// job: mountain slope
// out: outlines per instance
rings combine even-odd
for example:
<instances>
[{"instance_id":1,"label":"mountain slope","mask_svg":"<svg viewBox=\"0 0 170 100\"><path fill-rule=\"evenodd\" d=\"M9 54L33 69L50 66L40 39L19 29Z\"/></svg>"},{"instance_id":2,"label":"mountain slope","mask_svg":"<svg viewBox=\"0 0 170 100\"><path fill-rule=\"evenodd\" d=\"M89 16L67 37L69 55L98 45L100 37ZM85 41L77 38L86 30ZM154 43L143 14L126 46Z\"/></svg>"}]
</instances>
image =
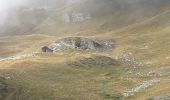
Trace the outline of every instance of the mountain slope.
<instances>
[{"instance_id":1,"label":"mountain slope","mask_svg":"<svg viewBox=\"0 0 170 100\"><path fill-rule=\"evenodd\" d=\"M155 2L148 3L148 1L147 0L142 2L142 3L139 2L140 0L135 3L131 1L127 2L123 1L118 1L116 0L112 1L108 0L105 2L101 0L94 1L96 0L89 1L87 0L82 3L78 4L74 4L74 6L69 7L65 9L64 9L57 13L53 13L44 23L39 26L36 33L46 33L55 35L55 34L76 33L76 32L89 31L92 33L97 33L106 32L120 28L129 25L143 21L165 10L163 9L169 6L165 4L167 3L163 3L163 5L159 5L159 3ZM52 23L49 26L48 23ZM89 20L88 18L86 19L89 15Z\"/></svg>"},{"instance_id":2,"label":"mountain slope","mask_svg":"<svg viewBox=\"0 0 170 100\"><path fill-rule=\"evenodd\" d=\"M170 77L170 50L170 7L169 9L170 1L168 0L91 0L86 0L78 1L78 0L67 3L61 2L61 6L56 6L55 4L50 8L46 5L42 5L37 8L33 6L33 10L29 10L30 17L23 10L22 21L27 24L20 24L24 27L29 24L31 28L30 30L27 26L25 30L23 27L22 33L33 35L20 35L21 33L17 33L21 29L5 33L7 35L13 34L14 35L18 34L18 36L4 36L0 37L0 62L0 99L9 100L13 99L22 100L28 99L29 100L63 100L67 99L76 100L97 100L162 100L169 100L170 94L169 75ZM114 48L111 50L95 51L70 48L64 48L57 52L53 53L42 53L40 49L44 46L49 46L56 41L62 42L63 39L72 37L81 38L86 38L87 40L98 41L107 45L110 41L114 43ZM75 44L76 38L74 42L69 39L69 43ZM37 23L37 20L41 16L43 16ZM24 18L28 18L30 20L24 20ZM34 13L36 11L41 14ZM46 12L45 17L43 14ZM43 9L44 12L40 11Z\"/></svg>"},{"instance_id":3,"label":"mountain slope","mask_svg":"<svg viewBox=\"0 0 170 100\"><path fill-rule=\"evenodd\" d=\"M57 1L58 3L57 4L55 0L49 1L43 1L39 0L41 1L28 1L31 3L22 7L16 8L20 10L10 10L15 13L10 15L9 14L9 18L7 18L7 22L3 26L3 30L1 30L1 34L31 34L35 33L42 34L48 34L55 35L81 32L85 31L93 33L99 33L111 31L120 28L136 23L143 21L161 12L162 12L169 7L170 2L167 0L160 1L158 0L135 0L137 1L131 0L109 0L105 1L101 0L85 0L81 1L81 2L77 0L63 1Z\"/></svg>"}]
</instances>

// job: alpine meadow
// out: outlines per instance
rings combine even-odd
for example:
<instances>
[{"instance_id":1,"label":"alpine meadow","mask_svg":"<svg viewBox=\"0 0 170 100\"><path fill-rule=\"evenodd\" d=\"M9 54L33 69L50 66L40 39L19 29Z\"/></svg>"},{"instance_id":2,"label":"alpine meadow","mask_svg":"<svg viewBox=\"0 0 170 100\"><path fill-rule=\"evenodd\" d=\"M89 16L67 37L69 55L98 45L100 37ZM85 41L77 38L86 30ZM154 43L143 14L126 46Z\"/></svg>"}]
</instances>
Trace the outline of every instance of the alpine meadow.
<instances>
[{"instance_id":1,"label":"alpine meadow","mask_svg":"<svg viewBox=\"0 0 170 100\"><path fill-rule=\"evenodd\" d=\"M0 100L170 100L170 0L0 0Z\"/></svg>"}]
</instances>

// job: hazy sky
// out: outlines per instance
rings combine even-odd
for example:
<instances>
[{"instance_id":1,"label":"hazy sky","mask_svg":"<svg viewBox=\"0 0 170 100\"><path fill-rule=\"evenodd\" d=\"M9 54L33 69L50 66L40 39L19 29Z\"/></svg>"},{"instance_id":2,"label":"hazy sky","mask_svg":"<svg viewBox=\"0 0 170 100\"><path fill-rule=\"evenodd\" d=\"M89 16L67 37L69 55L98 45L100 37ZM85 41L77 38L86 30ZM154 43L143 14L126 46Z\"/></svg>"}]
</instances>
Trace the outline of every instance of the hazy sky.
<instances>
[{"instance_id":1,"label":"hazy sky","mask_svg":"<svg viewBox=\"0 0 170 100\"><path fill-rule=\"evenodd\" d=\"M0 0L0 25L3 24L3 23L5 20L7 16L8 8L15 6L22 5L23 4L25 0Z\"/></svg>"},{"instance_id":2,"label":"hazy sky","mask_svg":"<svg viewBox=\"0 0 170 100\"><path fill-rule=\"evenodd\" d=\"M5 0L0 0L0 11L1 11L7 8L7 1Z\"/></svg>"},{"instance_id":3,"label":"hazy sky","mask_svg":"<svg viewBox=\"0 0 170 100\"><path fill-rule=\"evenodd\" d=\"M3 11L9 8L10 7L17 6L22 4L26 1L24 0L0 0L0 11Z\"/></svg>"}]
</instances>

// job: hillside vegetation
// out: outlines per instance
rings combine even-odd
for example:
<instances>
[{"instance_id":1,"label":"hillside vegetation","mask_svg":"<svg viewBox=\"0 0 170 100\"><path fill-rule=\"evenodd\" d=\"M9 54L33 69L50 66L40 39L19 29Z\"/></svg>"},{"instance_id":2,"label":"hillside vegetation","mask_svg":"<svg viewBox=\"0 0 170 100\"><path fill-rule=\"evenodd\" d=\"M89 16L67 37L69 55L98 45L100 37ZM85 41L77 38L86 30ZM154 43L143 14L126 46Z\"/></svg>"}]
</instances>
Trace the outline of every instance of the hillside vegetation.
<instances>
[{"instance_id":1,"label":"hillside vegetation","mask_svg":"<svg viewBox=\"0 0 170 100\"><path fill-rule=\"evenodd\" d=\"M47 4L39 3L42 1L38 0L36 2L32 1L20 9L15 10L13 14L17 14L18 21L15 25L11 25L12 21L16 21L14 16L9 16L9 21L8 19L0 32L0 100L170 100L170 82L169 78L170 74L170 24L170 0L81 0L83 1L76 0L66 1L58 0L58 4L55 4L56 0L52 0ZM52 53L44 53L40 50L45 46L55 46L56 52ZM107 47L103 49L92 49L90 48L93 43L102 46ZM80 47L67 48L71 45ZM84 49L84 45L90 47ZM114 46L109 48L110 43Z\"/></svg>"}]
</instances>

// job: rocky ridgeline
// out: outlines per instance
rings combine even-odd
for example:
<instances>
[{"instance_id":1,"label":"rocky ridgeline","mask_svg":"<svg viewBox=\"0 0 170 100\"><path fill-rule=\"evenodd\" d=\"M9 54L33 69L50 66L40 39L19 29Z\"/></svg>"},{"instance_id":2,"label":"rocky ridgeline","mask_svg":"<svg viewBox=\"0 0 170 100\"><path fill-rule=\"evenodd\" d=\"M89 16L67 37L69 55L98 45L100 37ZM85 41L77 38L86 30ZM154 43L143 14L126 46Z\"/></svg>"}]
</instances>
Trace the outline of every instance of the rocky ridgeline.
<instances>
[{"instance_id":1,"label":"rocky ridgeline","mask_svg":"<svg viewBox=\"0 0 170 100\"><path fill-rule=\"evenodd\" d=\"M102 42L98 42L94 40L86 38L78 37L69 37L67 38L66 38L58 40L49 46L50 47L44 46L42 49L42 51L45 52L55 52L60 51L62 47L66 47L74 49L87 50L94 50L105 49L112 48L114 47L114 43L110 43L110 40L109 43L104 42L100 43Z\"/></svg>"}]
</instances>

